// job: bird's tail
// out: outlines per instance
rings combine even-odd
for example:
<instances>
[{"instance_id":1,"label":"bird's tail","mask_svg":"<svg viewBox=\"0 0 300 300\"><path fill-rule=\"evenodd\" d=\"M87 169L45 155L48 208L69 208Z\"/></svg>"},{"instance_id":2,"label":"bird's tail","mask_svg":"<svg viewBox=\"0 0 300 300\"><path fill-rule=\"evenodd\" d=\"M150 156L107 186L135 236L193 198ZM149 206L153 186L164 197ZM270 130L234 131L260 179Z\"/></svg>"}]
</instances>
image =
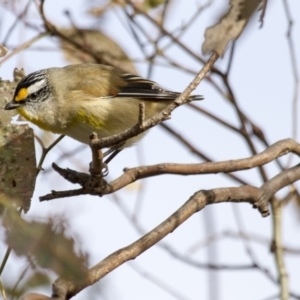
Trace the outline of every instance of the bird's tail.
<instances>
[{"instance_id":1,"label":"bird's tail","mask_svg":"<svg viewBox=\"0 0 300 300\"><path fill-rule=\"evenodd\" d=\"M195 101L204 100L204 97L201 95L193 95L189 96L188 100L191 101Z\"/></svg>"}]
</instances>

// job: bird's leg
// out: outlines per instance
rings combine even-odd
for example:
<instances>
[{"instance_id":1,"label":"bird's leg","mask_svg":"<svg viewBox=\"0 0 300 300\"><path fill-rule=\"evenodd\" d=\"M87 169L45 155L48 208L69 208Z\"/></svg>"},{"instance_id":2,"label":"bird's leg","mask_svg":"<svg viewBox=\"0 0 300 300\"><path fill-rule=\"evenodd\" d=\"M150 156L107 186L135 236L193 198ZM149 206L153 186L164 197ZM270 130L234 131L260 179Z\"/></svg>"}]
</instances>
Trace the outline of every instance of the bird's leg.
<instances>
[{"instance_id":1,"label":"bird's leg","mask_svg":"<svg viewBox=\"0 0 300 300\"><path fill-rule=\"evenodd\" d=\"M104 151L103 157L105 157L112 153L116 150L118 150L122 149L125 143L125 142L121 143L115 145L111 147L105 152Z\"/></svg>"},{"instance_id":2,"label":"bird's leg","mask_svg":"<svg viewBox=\"0 0 300 300\"><path fill-rule=\"evenodd\" d=\"M95 143L99 141L97 134L93 132L90 136L90 145L92 153L92 161L90 164L90 173L91 177L87 183L87 187L94 187L92 188L98 187L102 188L106 186L107 184L104 178L108 173L108 169L107 165L103 160L104 156L102 150L95 147Z\"/></svg>"},{"instance_id":3,"label":"bird's leg","mask_svg":"<svg viewBox=\"0 0 300 300\"><path fill-rule=\"evenodd\" d=\"M103 157L109 156L108 157L105 161L104 163L107 164L119 153L121 152L125 143L122 143L118 144L114 146L113 146L108 150L104 153Z\"/></svg>"},{"instance_id":4,"label":"bird's leg","mask_svg":"<svg viewBox=\"0 0 300 300\"><path fill-rule=\"evenodd\" d=\"M120 153L123 149L119 149L115 150L112 152L111 153L108 157L104 162L104 164L105 164L107 165L116 155Z\"/></svg>"}]
</instances>

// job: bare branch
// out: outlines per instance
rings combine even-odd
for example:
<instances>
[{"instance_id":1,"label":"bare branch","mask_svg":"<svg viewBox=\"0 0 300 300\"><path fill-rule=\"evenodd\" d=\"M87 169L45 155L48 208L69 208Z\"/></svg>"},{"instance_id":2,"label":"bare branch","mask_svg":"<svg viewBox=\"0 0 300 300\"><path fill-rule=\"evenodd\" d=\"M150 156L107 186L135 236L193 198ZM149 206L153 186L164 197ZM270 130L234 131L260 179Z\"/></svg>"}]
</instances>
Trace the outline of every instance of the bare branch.
<instances>
[{"instance_id":1,"label":"bare branch","mask_svg":"<svg viewBox=\"0 0 300 300\"><path fill-rule=\"evenodd\" d=\"M50 34L47 32L42 32L44 33L40 33L36 36L32 38L20 45L14 49L8 54L0 61L0 64L2 64L14 55L25 49L29 47L34 43L44 37Z\"/></svg>"},{"instance_id":2,"label":"bare branch","mask_svg":"<svg viewBox=\"0 0 300 300\"><path fill-rule=\"evenodd\" d=\"M54 164L53 167L57 172L70 182L80 184L84 187L78 190L74 190L59 192L54 191L50 194L40 197L40 201L42 201L71 196L82 194L102 195L112 193L122 188L135 181L143 178L165 174L191 175L225 173L249 169L261 166L281 156L290 152L300 155L300 145L291 139L288 139L277 142L261 153L249 158L216 162L210 162L198 164L162 164L126 169L123 175L109 183L97 188L90 188L85 185L90 178L88 174L78 172L68 169L63 169ZM299 179L298 165L296 167L283 171L263 185L266 199L261 200L264 202L271 198L275 193L283 187L292 183Z\"/></svg>"},{"instance_id":3,"label":"bare branch","mask_svg":"<svg viewBox=\"0 0 300 300\"><path fill-rule=\"evenodd\" d=\"M261 235L255 233L243 232L237 232L229 230L227 230L222 232L214 234L210 236L204 240L198 242L194 245L192 246L188 249L188 253L192 253L191 254L215 241L219 240L223 238L243 239L258 243L259 244L269 247L271 243L270 239ZM283 248L282 249L285 254L294 255L300 255L300 249L285 245L281 247Z\"/></svg>"},{"instance_id":4,"label":"bare branch","mask_svg":"<svg viewBox=\"0 0 300 300\"><path fill-rule=\"evenodd\" d=\"M300 83L299 75L298 64L295 45L292 33L294 26L294 21L293 21L289 5L287 0L283 0L283 2L285 13L288 23L287 38L290 55L291 64L292 72L294 80L293 104L292 107L292 116L293 120L292 125L292 135L293 139L297 139L298 119L298 112L299 90L299 81ZM288 166L289 164L290 166L291 160L290 159Z\"/></svg>"},{"instance_id":5,"label":"bare branch","mask_svg":"<svg viewBox=\"0 0 300 300\"><path fill-rule=\"evenodd\" d=\"M289 293L288 276L285 265L283 256L284 256L283 252L282 241L282 205L277 199L273 198L270 202L271 202L272 212L273 212L272 216L273 222L273 240L271 248L275 254L275 259L278 273L280 288L280 300L289 300Z\"/></svg>"},{"instance_id":6,"label":"bare branch","mask_svg":"<svg viewBox=\"0 0 300 300\"><path fill-rule=\"evenodd\" d=\"M226 202L248 202L256 205L261 196L261 190L250 186L242 186L244 187L232 188L221 188L208 191L202 190L197 192L181 207L167 219L155 228L132 244L113 253L100 262L89 270L85 281L79 284L70 281L68 282L59 278L54 284L53 290L55 295L56 286L64 286L67 292L64 296L68 299L75 295L88 286L93 284L127 261L134 259L172 232L185 221L195 213L203 209L206 205L210 204Z\"/></svg>"}]
</instances>

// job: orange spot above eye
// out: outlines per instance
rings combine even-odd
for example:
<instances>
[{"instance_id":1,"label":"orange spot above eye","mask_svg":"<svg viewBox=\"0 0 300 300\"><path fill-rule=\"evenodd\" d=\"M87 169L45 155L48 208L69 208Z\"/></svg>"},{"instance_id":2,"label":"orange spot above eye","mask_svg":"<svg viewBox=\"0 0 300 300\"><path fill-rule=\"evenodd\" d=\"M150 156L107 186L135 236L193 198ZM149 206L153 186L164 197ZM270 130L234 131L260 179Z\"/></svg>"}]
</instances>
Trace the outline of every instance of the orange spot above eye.
<instances>
[{"instance_id":1,"label":"orange spot above eye","mask_svg":"<svg viewBox=\"0 0 300 300\"><path fill-rule=\"evenodd\" d=\"M28 91L27 88L21 88L18 93L15 97L14 100L16 101L20 101L24 100L27 96L28 95Z\"/></svg>"}]
</instances>

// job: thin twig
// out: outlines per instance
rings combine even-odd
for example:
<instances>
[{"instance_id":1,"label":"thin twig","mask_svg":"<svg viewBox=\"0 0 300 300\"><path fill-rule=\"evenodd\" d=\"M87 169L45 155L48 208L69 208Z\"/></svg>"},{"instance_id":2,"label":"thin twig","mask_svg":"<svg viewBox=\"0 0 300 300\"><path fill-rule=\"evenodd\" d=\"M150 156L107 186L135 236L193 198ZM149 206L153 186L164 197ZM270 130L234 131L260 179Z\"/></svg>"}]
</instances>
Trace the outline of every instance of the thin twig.
<instances>
[{"instance_id":1,"label":"thin twig","mask_svg":"<svg viewBox=\"0 0 300 300\"><path fill-rule=\"evenodd\" d=\"M208 157L208 155L203 153L203 151L198 150L195 146L190 143L185 137L181 135L173 129L168 125L162 123L160 126L170 133L184 145L188 148L189 148L191 152L207 162L213 162L214 160ZM225 174L232 179L237 182L243 184L249 184L251 183L247 182L234 174L228 173L223 173Z\"/></svg>"},{"instance_id":2,"label":"thin twig","mask_svg":"<svg viewBox=\"0 0 300 300\"><path fill-rule=\"evenodd\" d=\"M17 293L16 292L17 288L20 283L24 278L31 265L29 264L28 264L21 273L18 278L16 282L12 288L11 290L11 294L13 295L11 300L13 300L16 296Z\"/></svg>"},{"instance_id":3,"label":"thin twig","mask_svg":"<svg viewBox=\"0 0 300 300\"><path fill-rule=\"evenodd\" d=\"M294 27L294 22L292 18L291 11L288 3L287 0L283 0L283 2L285 13L288 23L287 38L290 55L291 64L292 72L294 80L293 105L292 103L292 135L293 139L297 139L298 121L298 109L299 89L299 83L300 85L298 66L297 61L297 57L295 47L294 40L292 36L292 32ZM291 158L290 158L287 165L290 166L291 164Z\"/></svg>"},{"instance_id":4,"label":"thin twig","mask_svg":"<svg viewBox=\"0 0 300 300\"><path fill-rule=\"evenodd\" d=\"M1 279L0 280L0 289L3 299L3 300L7 300L5 289Z\"/></svg>"},{"instance_id":5,"label":"thin twig","mask_svg":"<svg viewBox=\"0 0 300 300\"><path fill-rule=\"evenodd\" d=\"M47 32L43 32L41 33L40 33L36 36L32 38L20 45L16 48L14 49L5 56L0 62L0 64L2 64L10 58L21 51L29 47L34 43L44 37L50 34Z\"/></svg>"},{"instance_id":6,"label":"thin twig","mask_svg":"<svg viewBox=\"0 0 300 300\"><path fill-rule=\"evenodd\" d=\"M42 169L42 166L47 155L53 147L54 147L66 136L64 135L60 135L57 139L46 148L44 148L42 143L40 139L39 138L37 139L39 142L42 148L42 154L39 161L37 168L36 175L37 176Z\"/></svg>"},{"instance_id":7,"label":"thin twig","mask_svg":"<svg viewBox=\"0 0 300 300\"><path fill-rule=\"evenodd\" d=\"M26 14L30 5L32 2L33 1L29 0L26 5L24 9L16 18L14 22L9 29L6 34L1 45L6 46L8 40L14 29L18 23Z\"/></svg>"},{"instance_id":8,"label":"thin twig","mask_svg":"<svg viewBox=\"0 0 300 300\"><path fill-rule=\"evenodd\" d=\"M273 283L278 284L277 278L271 273L271 271L262 265L256 255L248 239L243 239L242 242L246 252L254 265L256 265L265 276L270 279ZM240 209L236 206L232 206L235 220L238 228L238 232L241 234L245 230L243 220L241 216Z\"/></svg>"},{"instance_id":9,"label":"thin twig","mask_svg":"<svg viewBox=\"0 0 300 300\"><path fill-rule=\"evenodd\" d=\"M226 74L227 79L232 68L233 60L235 51L235 47L236 43L237 42L233 41L231 47L229 57L226 73Z\"/></svg>"},{"instance_id":10,"label":"thin twig","mask_svg":"<svg viewBox=\"0 0 300 300\"><path fill-rule=\"evenodd\" d=\"M286 270L283 255L284 257L282 246L282 205L277 199L273 198L270 202L272 208L273 230L273 237L272 248L271 248L275 255L275 260L279 277L280 289L280 300L289 300L289 292L288 275Z\"/></svg>"},{"instance_id":11,"label":"thin twig","mask_svg":"<svg viewBox=\"0 0 300 300\"><path fill-rule=\"evenodd\" d=\"M0 277L4 269L9 257L12 250L13 249L9 246L8 246L4 256L1 263L0 270ZM21 215L23 211L23 208L22 207L18 209L18 213Z\"/></svg>"},{"instance_id":12,"label":"thin twig","mask_svg":"<svg viewBox=\"0 0 300 300\"><path fill-rule=\"evenodd\" d=\"M224 238L243 239L258 243L259 244L267 246L269 248L271 243L270 239L266 237L259 235L255 233L251 233L242 231L237 232L229 230L226 230L219 233L214 234L203 240L196 243L187 250L188 252L192 254L197 251L213 242ZM300 255L300 248L294 248L290 246L282 246L282 249L285 254L296 255Z\"/></svg>"},{"instance_id":13,"label":"thin twig","mask_svg":"<svg viewBox=\"0 0 300 300\"><path fill-rule=\"evenodd\" d=\"M252 264L244 264L236 265L224 264L208 263L204 263L194 259L187 255L184 255L180 253L166 243L162 241L155 245L169 254L174 258L194 268L204 269L208 270L229 271L238 271L243 270L254 269L257 267ZM132 224L137 232L141 235L146 235L147 231L143 229L141 225L137 219L133 220L129 212L119 199L115 192L112 196L120 210L131 224Z\"/></svg>"},{"instance_id":14,"label":"thin twig","mask_svg":"<svg viewBox=\"0 0 300 300\"><path fill-rule=\"evenodd\" d=\"M191 18L187 21L188 22L179 28L173 31L173 35L176 36L177 41L191 26L197 19L197 18L201 16L201 13L209 7L213 2L214 1L210 0L203 4L203 5L198 7ZM173 41L172 41L160 50L164 51L166 50L173 45ZM163 28L163 23L162 26Z\"/></svg>"},{"instance_id":15,"label":"thin twig","mask_svg":"<svg viewBox=\"0 0 300 300\"><path fill-rule=\"evenodd\" d=\"M148 280L156 286L157 286L169 294L176 299L181 300L188 300L188 298L180 293L179 291L176 291L174 287L165 283L156 276L144 270L135 263L131 262L129 262L128 265L130 267L142 277L143 277Z\"/></svg>"}]
</instances>

